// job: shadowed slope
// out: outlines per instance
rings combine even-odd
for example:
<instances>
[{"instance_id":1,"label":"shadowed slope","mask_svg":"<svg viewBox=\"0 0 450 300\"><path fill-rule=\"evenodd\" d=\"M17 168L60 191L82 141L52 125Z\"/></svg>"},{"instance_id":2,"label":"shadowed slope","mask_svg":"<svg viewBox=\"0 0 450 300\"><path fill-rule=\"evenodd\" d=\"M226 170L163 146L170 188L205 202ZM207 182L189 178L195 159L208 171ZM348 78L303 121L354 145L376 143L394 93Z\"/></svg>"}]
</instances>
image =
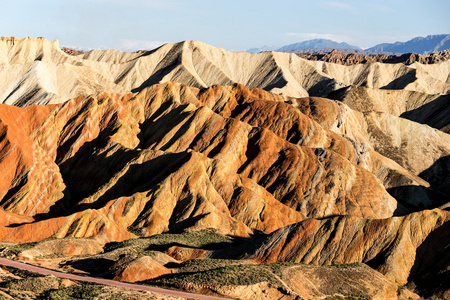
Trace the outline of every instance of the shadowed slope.
<instances>
[{"instance_id":1,"label":"shadowed slope","mask_svg":"<svg viewBox=\"0 0 450 300\"><path fill-rule=\"evenodd\" d=\"M433 206L433 199L408 198L395 200L384 189L404 184L414 184L426 190L429 184L357 140L368 141L367 131L354 129L361 127L348 121L336 127L340 113L345 112L349 120L365 121L363 115L321 98L292 99L289 104L279 96L257 89L250 90L240 85L199 90L179 84L168 83L150 87L137 94L121 96L104 93L83 98L77 98L57 106L30 106L26 108L0 107L0 116L3 128L1 167L9 177L3 181L1 206L8 212L34 217L37 222L3 229L2 238L28 241L53 236L96 237L102 241L119 240L133 236L147 236L161 232L214 227L224 234L247 236L255 229L269 232L310 217L323 217L341 214L373 218L384 218L410 211L405 207ZM28 235L38 227L41 235ZM36 149L31 156L29 148ZM388 174L396 174L395 180Z\"/></svg>"},{"instance_id":2,"label":"shadowed slope","mask_svg":"<svg viewBox=\"0 0 450 300\"><path fill-rule=\"evenodd\" d=\"M319 220L311 219L281 229L261 239L259 243L249 247L255 250L247 250L246 258L262 262L288 261L322 265L363 262L378 270L390 280L402 285L408 281L411 268L415 266L416 252L424 240L434 231L438 232L440 227L448 223L450 216L448 212L435 210L416 213L403 217L375 220L352 217L336 217ZM448 246L449 241L447 237L442 237L441 245ZM430 248L430 256L433 251Z\"/></svg>"},{"instance_id":3,"label":"shadowed slope","mask_svg":"<svg viewBox=\"0 0 450 300\"><path fill-rule=\"evenodd\" d=\"M447 94L450 89L448 79L450 60L439 64L423 65L416 63L411 65L374 63L345 66L317 61L309 61L294 54L275 52L267 52L254 54L242 52L231 52L196 41L186 41L174 44L166 44L153 51L128 53L115 50L94 50L75 56L69 55L59 49L57 40L52 43L44 39L19 39L11 37L0 39L0 62L2 66L0 73L6 80L0 83L0 102L20 106L34 104L60 103L76 97L101 92L126 93L139 91L153 84L171 81L183 83L198 88L204 88L214 84L226 85L238 83L293 97L308 96L324 96L341 88L353 85L379 89L402 89L431 94Z\"/></svg>"}]
</instances>

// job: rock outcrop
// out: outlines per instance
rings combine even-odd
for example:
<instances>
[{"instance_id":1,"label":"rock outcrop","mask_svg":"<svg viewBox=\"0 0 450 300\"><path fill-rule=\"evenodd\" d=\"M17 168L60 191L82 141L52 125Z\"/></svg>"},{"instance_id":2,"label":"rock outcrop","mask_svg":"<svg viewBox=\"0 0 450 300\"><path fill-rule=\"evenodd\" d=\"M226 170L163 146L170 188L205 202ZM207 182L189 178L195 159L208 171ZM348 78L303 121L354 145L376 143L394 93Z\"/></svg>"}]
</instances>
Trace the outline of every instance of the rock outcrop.
<instances>
[{"instance_id":1,"label":"rock outcrop","mask_svg":"<svg viewBox=\"0 0 450 300\"><path fill-rule=\"evenodd\" d=\"M349 65L373 63L375 62L395 64L400 63L407 65L410 65L414 63L427 64L434 64L446 61L450 59L450 50L445 50L425 55L410 53L399 55L375 54L371 55L352 53L342 53L335 49L334 49L328 53L300 53L299 56L306 59L314 61L321 61L349 66Z\"/></svg>"}]
</instances>

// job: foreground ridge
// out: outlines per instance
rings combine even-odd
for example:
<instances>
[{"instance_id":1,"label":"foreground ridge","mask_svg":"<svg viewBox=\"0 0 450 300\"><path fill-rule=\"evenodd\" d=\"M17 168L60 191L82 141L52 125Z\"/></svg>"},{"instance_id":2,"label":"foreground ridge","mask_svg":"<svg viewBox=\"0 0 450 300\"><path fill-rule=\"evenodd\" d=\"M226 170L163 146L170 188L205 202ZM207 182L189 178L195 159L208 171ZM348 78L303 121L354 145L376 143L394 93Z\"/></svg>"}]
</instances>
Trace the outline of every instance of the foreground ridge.
<instances>
[{"instance_id":1,"label":"foreground ridge","mask_svg":"<svg viewBox=\"0 0 450 300\"><path fill-rule=\"evenodd\" d=\"M134 284L110 280L102 279L59 272L42 268L11 260L0 258L0 264L4 266L8 266L18 268L22 270L26 270L35 273L43 275L49 275L57 277L62 278L79 281L92 283L112 286L134 290L147 291L168 296L180 297L192 299L208 300L231 299L229 298L217 297L177 291L155 287Z\"/></svg>"}]
</instances>

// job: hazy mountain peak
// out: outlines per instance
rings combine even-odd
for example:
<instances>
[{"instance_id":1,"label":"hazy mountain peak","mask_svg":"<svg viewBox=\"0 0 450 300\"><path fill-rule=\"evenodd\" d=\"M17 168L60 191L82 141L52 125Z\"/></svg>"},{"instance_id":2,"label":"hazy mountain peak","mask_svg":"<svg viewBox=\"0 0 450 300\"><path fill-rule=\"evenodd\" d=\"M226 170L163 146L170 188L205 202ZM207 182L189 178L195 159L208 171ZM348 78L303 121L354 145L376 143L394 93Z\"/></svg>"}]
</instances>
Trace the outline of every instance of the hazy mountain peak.
<instances>
[{"instance_id":1,"label":"hazy mountain peak","mask_svg":"<svg viewBox=\"0 0 450 300\"><path fill-rule=\"evenodd\" d=\"M244 51L246 52L253 53L257 53L269 51L274 51L278 49L279 47L272 45L265 45L259 48L251 48Z\"/></svg>"},{"instance_id":2,"label":"hazy mountain peak","mask_svg":"<svg viewBox=\"0 0 450 300\"><path fill-rule=\"evenodd\" d=\"M282 47L277 50L280 51L286 51L298 49L306 49L323 48L346 49L354 49L361 50L361 48L357 46L351 45L344 42L337 42L327 39L313 39L311 40L305 41L288 45Z\"/></svg>"},{"instance_id":3,"label":"hazy mountain peak","mask_svg":"<svg viewBox=\"0 0 450 300\"><path fill-rule=\"evenodd\" d=\"M441 51L445 50L450 48L450 34L441 34L437 35L429 35L425 37L416 37L406 42L384 43L379 44L365 50L367 51L379 53L380 52L403 53L416 53L424 55L434 52Z\"/></svg>"}]
</instances>

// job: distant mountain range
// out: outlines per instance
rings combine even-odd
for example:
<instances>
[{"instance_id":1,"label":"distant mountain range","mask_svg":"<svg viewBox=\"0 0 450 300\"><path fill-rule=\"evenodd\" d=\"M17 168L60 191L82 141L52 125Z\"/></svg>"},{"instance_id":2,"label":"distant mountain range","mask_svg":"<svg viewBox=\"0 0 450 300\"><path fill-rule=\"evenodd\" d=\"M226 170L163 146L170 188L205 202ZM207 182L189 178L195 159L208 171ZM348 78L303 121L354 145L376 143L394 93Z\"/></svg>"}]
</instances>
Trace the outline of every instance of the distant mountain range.
<instances>
[{"instance_id":1,"label":"distant mountain range","mask_svg":"<svg viewBox=\"0 0 450 300\"><path fill-rule=\"evenodd\" d=\"M314 40L310 40L285 46L282 47L277 50L280 51L289 51L299 49L305 49L324 48L347 49L363 50L359 46L350 45L344 42L339 43L328 39L312 39Z\"/></svg>"},{"instance_id":2,"label":"distant mountain range","mask_svg":"<svg viewBox=\"0 0 450 300\"><path fill-rule=\"evenodd\" d=\"M327 39L315 39L306 41L292 44L284 46L280 48L275 46L270 45L266 45L262 47L258 48L253 48L246 50L246 52L255 53L263 52L268 51L293 52L297 50L305 50L308 52L312 49L320 49L324 48L335 49L342 49L363 50L357 46L351 45L344 42L340 43Z\"/></svg>"},{"instance_id":3,"label":"distant mountain range","mask_svg":"<svg viewBox=\"0 0 450 300\"><path fill-rule=\"evenodd\" d=\"M379 44L367 49L362 50L360 47L348 44L344 42L339 43L328 39L315 39L292 44L278 48L274 46L264 46L260 48L253 48L246 50L246 52L255 53L269 51L291 52L298 53L308 53L329 52L328 49L337 49L342 52L347 53L374 54L392 54L415 53L425 55L434 52L450 49L450 34L442 34L438 35L430 35L426 37L416 37L406 42L384 43Z\"/></svg>"},{"instance_id":4,"label":"distant mountain range","mask_svg":"<svg viewBox=\"0 0 450 300\"><path fill-rule=\"evenodd\" d=\"M366 51L378 53L382 52L403 53L416 53L425 55L433 52L442 51L450 48L450 34L442 34L440 35L430 35L426 37L417 37L405 42L385 43L379 44L373 47L366 49Z\"/></svg>"},{"instance_id":5,"label":"distant mountain range","mask_svg":"<svg viewBox=\"0 0 450 300\"><path fill-rule=\"evenodd\" d=\"M271 45L265 45L259 48L251 48L244 51L246 52L253 53L257 53L271 51L278 51L279 49L279 47Z\"/></svg>"}]
</instances>

